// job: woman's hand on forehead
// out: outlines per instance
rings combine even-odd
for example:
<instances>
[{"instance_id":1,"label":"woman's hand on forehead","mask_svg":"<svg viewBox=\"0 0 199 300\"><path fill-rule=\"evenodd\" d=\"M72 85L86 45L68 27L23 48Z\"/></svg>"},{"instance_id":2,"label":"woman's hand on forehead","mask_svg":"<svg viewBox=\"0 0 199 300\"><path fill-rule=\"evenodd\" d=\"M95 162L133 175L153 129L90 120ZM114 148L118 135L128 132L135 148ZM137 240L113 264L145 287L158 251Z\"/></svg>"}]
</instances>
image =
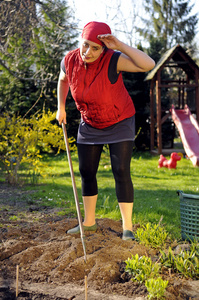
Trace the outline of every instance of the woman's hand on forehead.
<instances>
[{"instance_id":1,"label":"woman's hand on forehead","mask_svg":"<svg viewBox=\"0 0 199 300\"><path fill-rule=\"evenodd\" d=\"M115 50L119 50L120 43L121 43L116 37L111 34L100 34L102 35L98 35L97 38L104 43L107 48Z\"/></svg>"}]
</instances>

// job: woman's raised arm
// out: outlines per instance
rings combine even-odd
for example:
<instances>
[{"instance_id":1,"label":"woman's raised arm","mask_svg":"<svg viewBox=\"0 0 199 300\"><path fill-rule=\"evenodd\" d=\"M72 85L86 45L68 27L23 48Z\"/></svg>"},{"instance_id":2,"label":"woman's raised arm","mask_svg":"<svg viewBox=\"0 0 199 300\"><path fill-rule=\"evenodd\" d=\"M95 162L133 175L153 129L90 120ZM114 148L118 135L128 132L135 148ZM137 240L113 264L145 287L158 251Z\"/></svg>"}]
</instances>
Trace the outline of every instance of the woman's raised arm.
<instances>
[{"instance_id":1,"label":"woman's raised arm","mask_svg":"<svg viewBox=\"0 0 199 300\"><path fill-rule=\"evenodd\" d=\"M98 39L99 39L105 44L107 48L119 51L122 53L119 58L118 60L117 69L118 72L122 71L133 72L146 72L154 68L155 64L154 60L145 53L124 43L119 40L114 36L110 34L106 34L104 35L98 35Z\"/></svg>"}]
</instances>

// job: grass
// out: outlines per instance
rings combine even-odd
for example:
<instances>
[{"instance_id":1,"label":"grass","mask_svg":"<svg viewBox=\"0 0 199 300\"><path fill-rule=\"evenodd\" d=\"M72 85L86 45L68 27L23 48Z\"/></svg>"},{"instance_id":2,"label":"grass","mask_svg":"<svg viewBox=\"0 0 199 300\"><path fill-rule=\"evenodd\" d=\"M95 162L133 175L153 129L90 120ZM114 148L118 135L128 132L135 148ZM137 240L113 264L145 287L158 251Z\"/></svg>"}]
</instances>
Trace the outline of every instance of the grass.
<instances>
[{"instance_id":1,"label":"grass","mask_svg":"<svg viewBox=\"0 0 199 300\"><path fill-rule=\"evenodd\" d=\"M186 193L191 194L199 194L199 168L194 168L191 162L183 157L179 162L176 169L158 168L158 161L159 157L150 155L149 153L135 153L132 158L131 167L131 174L134 187L135 195L133 217L133 223L145 224L149 222L157 224L162 216L167 231L173 235L176 239L180 239L180 219L179 198L176 191L181 190ZM42 172L44 176L39 178L39 182L36 186L27 185L22 188L34 190L30 194L23 196L25 201L30 203L34 203L38 202L43 205L61 208L60 215L65 215L76 216L76 210L69 168L66 155L67 154L63 153L56 156L52 155L43 155L43 167ZM113 177L108 152L103 151L98 172L98 179L99 195L96 212L97 218L110 218L118 221L121 217L115 193L115 185ZM72 153L73 165L81 210L83 216L83 207L81 195L81 181L78 169L78 161L77 154ZM4 178L2 174L1 181Z\"/></svg>"}]
</instances>

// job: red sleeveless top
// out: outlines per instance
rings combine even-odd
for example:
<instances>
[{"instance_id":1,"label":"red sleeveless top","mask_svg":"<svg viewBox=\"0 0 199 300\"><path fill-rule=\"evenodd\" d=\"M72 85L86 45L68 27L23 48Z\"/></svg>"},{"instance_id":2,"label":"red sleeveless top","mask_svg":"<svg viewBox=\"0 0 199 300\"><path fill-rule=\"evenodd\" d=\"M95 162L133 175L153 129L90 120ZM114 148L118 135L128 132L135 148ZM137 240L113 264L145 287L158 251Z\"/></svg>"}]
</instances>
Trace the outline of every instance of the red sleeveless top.
<instances>
[{"instance_id":1,"label":"red sleeveless top","mask_svg":"<svg viewBox=\"0 0 199 300\"><path fill-rule=\"evenodd\" d=\"M86 68L81 57L79 48L69 52L65 57L65 64L66 74L71 91L72 96L75 101L77 108L80 111L83 121L95 128L102 129L108 127L134 115L135 113L135 108L133 102L124 85L121 72L117 80L113 85L108 78L108 69L111 58L114 52L113 50L105 50L95 62L86 64Z\"/></svg>"}]
</instances>

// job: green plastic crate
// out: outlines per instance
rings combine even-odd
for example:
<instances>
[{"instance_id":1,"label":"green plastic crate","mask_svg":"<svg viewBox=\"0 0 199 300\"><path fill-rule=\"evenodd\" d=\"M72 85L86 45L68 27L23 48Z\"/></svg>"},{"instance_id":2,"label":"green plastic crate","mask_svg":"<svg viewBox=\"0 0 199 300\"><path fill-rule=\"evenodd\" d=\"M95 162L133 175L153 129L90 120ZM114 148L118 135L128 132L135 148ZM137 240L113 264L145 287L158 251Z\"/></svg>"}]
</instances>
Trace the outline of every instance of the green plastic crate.
<instances>
[{"instance_id":1,"label":"green plastic crate","mask_svg":"<svg viewBox=\"0 0 199 300\"><path fill-rule=\"evenodd\" d=\"M181 233L182 239L186 240L190 240L199 239L199 195L186 194L181 191L177 191L178 194L180 199L180 206L181 226Z\"/></svg>"}]
</instances>

